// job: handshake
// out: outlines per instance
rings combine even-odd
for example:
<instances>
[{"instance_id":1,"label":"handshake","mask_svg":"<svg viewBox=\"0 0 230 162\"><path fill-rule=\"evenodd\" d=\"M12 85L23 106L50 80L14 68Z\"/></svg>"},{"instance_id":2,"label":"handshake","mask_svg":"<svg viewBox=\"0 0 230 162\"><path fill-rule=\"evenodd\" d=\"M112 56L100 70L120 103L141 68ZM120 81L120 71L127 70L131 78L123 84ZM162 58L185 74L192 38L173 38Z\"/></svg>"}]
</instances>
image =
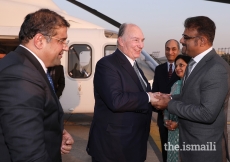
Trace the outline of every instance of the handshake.
<instances>
[{"instance_id":1,"label":"handshake","mask_svg":"<svg viewBox=\"0 0 230 162\"><path fill-rule=\"evenodd\" d=\"M171 99L171 95L170 94L166 94L158 92L152 93L153 92L148 92L148 93L150 97L150 101L152 106L153 106L158 110L163 110L167 108L168 104L168 103Z\"/></svg>"}]
</instances>

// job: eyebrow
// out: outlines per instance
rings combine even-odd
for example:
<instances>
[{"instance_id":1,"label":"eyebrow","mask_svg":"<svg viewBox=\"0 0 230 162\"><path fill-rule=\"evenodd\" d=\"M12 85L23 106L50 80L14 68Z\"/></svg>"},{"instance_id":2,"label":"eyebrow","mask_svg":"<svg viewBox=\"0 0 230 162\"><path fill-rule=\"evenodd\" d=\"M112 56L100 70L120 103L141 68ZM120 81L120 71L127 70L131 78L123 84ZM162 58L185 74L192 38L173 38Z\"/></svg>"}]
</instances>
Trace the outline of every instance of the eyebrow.
<instances>
[{"instance_id":1,"label":"eyebrow","mask_svg":"<svg viewBox=\"0 0 230 162\"><path fill-rule=\"evenodd\" d=\"M177 49L177 47L168 47L167 45L166 49Z\"/></svg>"},{"instance_id":2,"label":"eyebrow","mask_svg":"<svg viewBox=\"0 0 230 162\"><path fill-rule=\"evenodd\" d=\"M129 37L132 39L139 39L141 38L135 37ZM140 40L145 40L145 38L144 38Z\"/></svg>"}]
</instances>

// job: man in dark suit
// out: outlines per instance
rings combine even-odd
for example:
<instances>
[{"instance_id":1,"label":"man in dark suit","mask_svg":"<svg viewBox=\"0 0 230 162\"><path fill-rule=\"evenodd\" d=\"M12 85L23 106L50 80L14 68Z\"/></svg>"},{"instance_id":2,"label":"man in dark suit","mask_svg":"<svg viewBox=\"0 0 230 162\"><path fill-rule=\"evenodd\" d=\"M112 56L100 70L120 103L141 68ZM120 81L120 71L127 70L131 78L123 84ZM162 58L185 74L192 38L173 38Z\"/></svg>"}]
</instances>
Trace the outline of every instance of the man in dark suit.
<instances>
[{"instance_id":1,"label":"man in dark suit","mask_svg":"<svg viewBox=\"0 0 230 162\"><path fill-rule=\"evenodd\" d=\"M4 49L0 48L0 58L1 60L4 56L5 58L6 53Z\"/></svg>"},{"instance_id":2,"label":"man in dark suit","mask_svg":"<svg viewBox=\"0 0 230 162\"><path fill-rule=\"evenodd\" d=\"M0 161L4 162L21 161L25 162L29 161L38 162L61 162L61 153L68 153L72 146L73 140L69 133L63 128L63 110L47 77L47 68L52 66L59 65L63 52L68 50L68 47L66 43L68 23L65 19L56 13L47 9L43 9L27 15L21 27L19 34L20 45L16 49L5 56L0 62L0 144L1 156Z\"/></svg>"},{"instance_id":3,"label":"man in dark suit","mask_svg":"<svg viewBox=\"0 0 230 162\"><path fill-rule=\"evenodd\" d=\"M49 70L49 72L51 76L54 86L57 97L60 98L60 96L61 96L65 86L65 80L63 67L62 65L58 65L53 67L48 68Z\"/></svg>"},{"instance_id":4,"label":"man in dark suit","mask_svg":"<svg viewBox=\"0 0 230 162\"><path fill-rule=\"evenodd\" d=\"M193 57L187 67L183 80L183 84L181 94L170 97L163 95L159 97L160 101L152 104L159 109L163 109L167 107L169 112L178 116L179 118L179 133L180 153L181 161L192 162L224 162L229 161L227 127L227 113L230 90L230 70L229 66L215 51L212 46L215 35L215 31L216 27L214 22L210 18L203 16L199 16L186 19L184 25L185 29L182 37L180 41L182 44L186 54Z\"/></svg>"},{"instance_id":5,"label":"man in dark suit","mask_svg":"<svg viewBox=\"0 0 230 162\"><path fill-rule=\"evenodd\" d=\"M180 49L179 42L173 39L169 39L165 44L165 55L167 59L167 62L157 66L155 70L155 73L154 80L152 88L152 92L170 93L172 85L178 80L179 80L179 78L174 71L175 67L174 61L175 59L178 55L180 51ZM163 112L164 111L160 110L156 112L158 112L157 124L159 128L159 131L161 140L161 144L163 161L166 162L167 160L167 152L164 146L168 141L168 130L164 125Z\"/></svg>"},{"instance_id":6,"label":"man in dark suit","mask_svg":"<svg viewBox=\"0 0 230 162\"><path fill-rule=\"evenodd\" d=\"M147 144L150 128L150 124L152 111L151 104L149 104L150 96L147 92L151 91L150 86L142 71L135 65L136 63L135 59L139 57L144 44L144 37L140 28L133 24L125 24L127 23L121 25L118 35L118 49L112 54L103 58L97 62L94 78L94 92L95 100L94 115L90 130L87 151L92 157L92 162L144 162L146 158L147 148ZM138 70L135 72L133 65Z\"/></svg>"}]
</instances>

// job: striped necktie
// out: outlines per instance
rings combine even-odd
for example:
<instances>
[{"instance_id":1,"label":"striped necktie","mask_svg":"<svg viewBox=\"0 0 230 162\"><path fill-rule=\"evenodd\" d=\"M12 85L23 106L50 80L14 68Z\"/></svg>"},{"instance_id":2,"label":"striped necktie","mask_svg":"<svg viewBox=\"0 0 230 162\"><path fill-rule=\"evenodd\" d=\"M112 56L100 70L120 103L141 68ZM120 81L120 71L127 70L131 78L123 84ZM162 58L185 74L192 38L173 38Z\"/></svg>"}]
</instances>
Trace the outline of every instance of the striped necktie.
<instances>
[{"instance_id":1,"label":"striped necktie","mask_svg":"<svg viewBox=\"0 0 230 162\"><path fill-rule=\"evenodd\" d=\"M46 75L47 73L47 77L49 81L54 92L55 92L54 85L51 77L48 70L47 71Z\"/></svg>"},{"instance_id":2,"label":"striped necktie","mask_svg":"<svg viewBox=\"0 0 230 162\"><path fill-rule=\"evenodd\" d=\"M172 64L169 65L168 77L170 80L173 72L172 71L172 70Z\"/></svg>"},{"instance_id":3,"label":"striped necktie","mask_svg":"<svg viewBox=\"0 0 230 162\"><path fill-rule=\"evenodd\" d=\"M144 91L146 91L146 89L147 89L145 84L142 78L141 79L140 73L136 64L137 64L135 60L133 67L134 69L134 70L136 73L138 77Z\"/></svg>"},{"instance_id":4,"label":"striped necktie","mask_svg":"<svg viewBox=\"0 0 230 162\"><path fill-rule=\"evenodd\" d=\"M192 59L191 59L187 67L187 69L184 76L184 85L191 72L193 66L196 62Z\"/></svg>"}]
</instances>

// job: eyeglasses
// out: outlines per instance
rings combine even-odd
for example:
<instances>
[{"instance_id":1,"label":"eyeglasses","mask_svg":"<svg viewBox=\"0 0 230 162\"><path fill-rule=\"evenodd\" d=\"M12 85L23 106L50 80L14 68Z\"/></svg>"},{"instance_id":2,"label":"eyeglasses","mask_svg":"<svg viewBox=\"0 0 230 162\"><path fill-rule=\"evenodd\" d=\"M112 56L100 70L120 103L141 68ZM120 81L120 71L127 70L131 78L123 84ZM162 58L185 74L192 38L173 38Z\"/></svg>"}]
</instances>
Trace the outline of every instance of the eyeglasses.
<instances>
[{"instance_id":1,"label":"eyeglasses","mask_svg":"<svg viewBox=\"0 0 230 162\"><path fill-rule=\"evenodd\" d=\"M175 65L175 69L176 68L179 66L181 68L185 66L188 66L180 63L179 65Z\"/></svg>"},{"instance_id":2,"label":"eyeglasses","mask_svg":"<svg viewBox=\"0 0 230 162\"><path fill-rule=\"evenodd\" d=\"M55 37L49 37L55 39L59 42L58 43L63 45L68 46L69 40L62 40Z\"/></svg>"},{"instance_id":3,"label":"eyeglasses","mask_svg":"<svg viewBox=\"0 0 230 162\"><path fill-rule=\"evenodd\" d=\"M191 37L184 34L182 34L183 39L186 40L193 39L198 37L200 36Z\"/></svg>"},{"instance_id":4,"label":"eyeglasses","mask_svg":"<svg viewBox=\"0 0 230 162\"><path fill-rule=\"evenodd\" d=\"M44 35L42 36L49 37L50 40L49 41L53 38L54 39L56 39L58 43L64 45L62 46L67 47L69 42L69 40L62 40L58 38L50 36L51 35L46 35L42 34ZM47 40L48 42L48 39Z\"/></svg>"}]
</instances>

